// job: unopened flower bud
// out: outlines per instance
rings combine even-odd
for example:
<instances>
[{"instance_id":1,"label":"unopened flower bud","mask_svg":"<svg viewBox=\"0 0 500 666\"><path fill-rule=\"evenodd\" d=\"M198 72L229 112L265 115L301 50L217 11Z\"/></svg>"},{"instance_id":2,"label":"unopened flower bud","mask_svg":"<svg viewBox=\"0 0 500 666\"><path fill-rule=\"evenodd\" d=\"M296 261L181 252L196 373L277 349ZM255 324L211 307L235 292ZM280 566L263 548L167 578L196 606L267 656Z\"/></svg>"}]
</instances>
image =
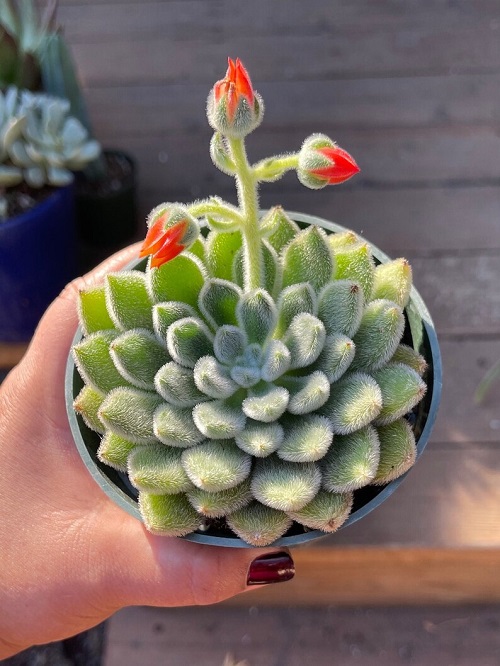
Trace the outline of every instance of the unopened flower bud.
<instances>
[{"instance_id":1,"label":"unopened flower bud","mask_svg":"<svg viewBox=\"0 0 500 666\"><path fill-rule=\"evenodd\" d=\"M352 156L344 150L337 146L335 142L325 135L321 134L314 134L306 139L300 151L297 172L299 180L303 185L312 189L320 189L330 184L339 184L347 180L360 171L358 166Z\"/></svg>"},{"instance_id":2,"label":"unopened flower bud","mask_svg":"<svg viewBox=\"0 0 500 666\"><path fill-rule=\"evenodd\" d=\"M228 59L229 64L225 78L216 82L209 95L207 103L207 114L210 125L223 135L233 138L242 138L255 129L261 122L264 108L262 98L253 90L249 75L239 59L235 61Z\"/></svg>"},{"instance_id":3,"label":"unopened flower bud","mask_svg":"<svg viewBox=\"0 0 500 666\"><path fill-rule=\"evenodd\" d=\"M148 231L138 256L143 257L152 254L151 267L159 267L163 264L173 259L185 249L191 246L199 235L199 228L197 220L182 206L177 204L162 204L154 209L148 219Z\"/></svg>"}]
</instances>

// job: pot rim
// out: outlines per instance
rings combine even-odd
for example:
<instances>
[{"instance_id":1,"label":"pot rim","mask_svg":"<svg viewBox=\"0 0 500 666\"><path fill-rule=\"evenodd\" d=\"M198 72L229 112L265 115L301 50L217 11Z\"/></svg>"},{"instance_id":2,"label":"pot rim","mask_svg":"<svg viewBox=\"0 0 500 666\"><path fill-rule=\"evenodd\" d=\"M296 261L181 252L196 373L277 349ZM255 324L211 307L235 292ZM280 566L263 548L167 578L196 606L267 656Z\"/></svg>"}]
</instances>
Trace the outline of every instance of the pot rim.
<instances>
[{"instance_id":1,"label":"pot rim","mask_svg":"<svg viewBox=\"0 0 500 666\"><path fill-rule=\"evenodd\" d=\"M128 513L143 522L136 501L114 484L91 456L82 436L80 425L73 407L74 396L73 383L77 371L71 353L69 353L66 369L65 380L66 407L70 426L78 451L91 475L101 488L114 502ZM421 455L428 441L436 419L442 391L442 363L438 340L431 316L422 298L414 286L412 286L409 304L405 309L406 317L408 308L414 306L416 315L421 319L430 351L432 374L431 390L432 396L424 426L417 442L416 462ZM339 529L342 529L364 517L390 497L403 481L414 466L404 474L390 482L374 497L352 513ZM181 538L185 540L208 545L214 545L224 547L255 548L238 537L229 537L215 536L199 532L193 532ZM310 225L314 224L334 233L346 231L350 229L320 217L287 210L287 215L297 222ZM268 546L277 547L292 547L314 540L332 535L319 530L310 530L301 534L281 537ZM369 241L362 237L370 246L374 257L382 263L390 261L390 257ZM83 334L79 326L72 341L72 346L78 343ZM129 269L139 263L135 260L125 268Z\"/></svg>"}]
</instances>

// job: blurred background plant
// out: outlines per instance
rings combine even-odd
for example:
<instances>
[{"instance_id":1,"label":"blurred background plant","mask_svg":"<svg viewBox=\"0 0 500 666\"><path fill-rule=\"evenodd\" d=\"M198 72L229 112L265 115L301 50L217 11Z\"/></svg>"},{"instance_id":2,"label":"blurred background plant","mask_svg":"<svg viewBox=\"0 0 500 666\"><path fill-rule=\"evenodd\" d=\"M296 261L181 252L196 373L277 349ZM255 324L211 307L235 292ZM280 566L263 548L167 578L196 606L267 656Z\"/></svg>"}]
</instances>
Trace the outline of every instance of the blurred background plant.
<instances>
[{"instance_id":1,"label":"blurred background plant","mask_svg":"<svg viewBox=\"0 0 500 666\"><path fill-rule=\"evenodd\" d=\"M4 0L0 5L0 88L11 86L32 91L43 91L52 96L68 100L70 114L79 120L91 136L93 134L89 117L79 82L77 71L71 53L63 35L61 26L57 22L58 0L48 0L42 8L33 0ZM92 168L96 175L101 175L105 166L100 155L94 161Z\"/></svg>"},{"instance_id":2,"label":"blurred background plant","mask_svg":"<svg viewBox=\"0 0 500 666\"><path fill-rule=\"evenodd\" d=\"M25 183L29 189L40 190L45 187L63 187L70 184L74 177L72 172L80 170L100 155L101 149L97 141L89 139L88 132L79 120L69 115L70 105L67 100L53 97L40 93L33 93L10 86L4 94L0 93L0 221L7 219L12 213L16 214L36 204L37 199L29 196L25 189L18 189L9 202L7 189Z\"/></svg>"},{"instance_id":3,"label":"blurred background plant","mask_svg":"<svg viewBox=\"0 0 500 666\"><path fill-rule=\"evenodd\" d=\"M70 115L79 121L92 140L94 134L74 59L65 39L62 27L57 20L58 0L47 0L40 4L32 0L4 0L0 5L0 89L12 86L32 91L42 91L48 94L68 101ZM133 158L119 150L98 152L76 179L76 218L81 240L92 245L109 247L123 244L132 238L136 227L135 167ZM102 258L91 254L89 259L83 261L82 270Z\"/></svg>"}]
</instances>

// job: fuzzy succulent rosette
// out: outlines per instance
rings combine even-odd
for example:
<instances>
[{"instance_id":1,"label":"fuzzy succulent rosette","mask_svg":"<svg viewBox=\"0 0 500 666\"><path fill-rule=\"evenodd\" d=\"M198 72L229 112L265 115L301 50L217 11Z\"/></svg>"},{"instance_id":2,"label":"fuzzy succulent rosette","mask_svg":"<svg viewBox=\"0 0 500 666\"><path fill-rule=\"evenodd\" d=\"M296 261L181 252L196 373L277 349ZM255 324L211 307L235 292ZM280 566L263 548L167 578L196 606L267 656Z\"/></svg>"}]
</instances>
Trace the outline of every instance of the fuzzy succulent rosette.
<instances>
[{"instance_id":1,"label":"fuzzy succulent rosette","mask_svg":"<svg viewBox=\"0 0 500 666\"><path fill-rule=\"evenodd\" d=\"M257 183L277 179L288 170L296 170L300 181L313 189L344 181L359 170L352 157L324 135L312 135L298 153L275 156L250 166L243 140L262 120L263 104L238 59L209 94L208 116L215 133L210 147L214 164L236 179L239 207L214 198L187 205L165 203L152 210L142 251L146 267L107 275L104 285L80 293L80 321L84 336L73 348L74 361L85 383L73 406L88 426L102 436L98 452L99 460L125 473L138 493L140 510L147 529L158 534L181 536L221 521L246 542L257 547L270 544L287 532L294 521L309 529L333 532L349 517L355 491L369 484L385 484L407 471L416 459L416 448L413 430L405 416L423 398L425 361L413 348L402 343L412 270L404 258L376 266L368 244L351 232L328 235L315 225L301 229L279 206L262 216L258 215Z\"/></svg>"}]
</instances>

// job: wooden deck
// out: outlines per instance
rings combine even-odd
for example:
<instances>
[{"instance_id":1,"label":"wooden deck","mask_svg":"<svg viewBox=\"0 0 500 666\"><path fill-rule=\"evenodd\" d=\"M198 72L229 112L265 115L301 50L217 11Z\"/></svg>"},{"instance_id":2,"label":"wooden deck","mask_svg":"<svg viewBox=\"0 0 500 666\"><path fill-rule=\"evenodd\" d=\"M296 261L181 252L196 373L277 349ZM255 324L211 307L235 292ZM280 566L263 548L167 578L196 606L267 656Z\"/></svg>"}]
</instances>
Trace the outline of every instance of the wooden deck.
<instances>
[{"instance_id":1,"label":"wooden deck","mask_svg":"<svg viewBox=\"0 0 500 666\"><path fill-rule=\"evenodd\" d=\"M299 580L280 589L268 588L234 603L251 604L500 603L500 385L494 388L481 406L472 399L479 380L500 355L500 6L497 0L410 0L401 4L387 0L317 0L256 0L236 3L229 0L169 0L141 3L130 0L61 0L60 15L83 77L96 133L105 145L122 147L135 155L139 165L141 215L163 200L188 200L213 194L232 197L232 181L212 167L207 149L211 133L204 119L205 100L212 83L224 74L227 55L243 59L267 105L263 127L247 141L250 157L258 159L272 153L295 149L310 132L324 131L355 156L363 172L349 184L316 192L302 188L293 175L263 189L262 206L281 203L289 209L321 215L358 231L392 255L406 255L414 266L415 282L435 320L442 347L445 381L442 406L432 440L421 460L395 495L363 521L295 554L299 565ZM135 622L150 622L154 611L130 611ZM112 635L120 629L115 623L127 622L127 611L112 622ZM475 659L455 663L484 664Z\"/></svg>"}]
</instances>

